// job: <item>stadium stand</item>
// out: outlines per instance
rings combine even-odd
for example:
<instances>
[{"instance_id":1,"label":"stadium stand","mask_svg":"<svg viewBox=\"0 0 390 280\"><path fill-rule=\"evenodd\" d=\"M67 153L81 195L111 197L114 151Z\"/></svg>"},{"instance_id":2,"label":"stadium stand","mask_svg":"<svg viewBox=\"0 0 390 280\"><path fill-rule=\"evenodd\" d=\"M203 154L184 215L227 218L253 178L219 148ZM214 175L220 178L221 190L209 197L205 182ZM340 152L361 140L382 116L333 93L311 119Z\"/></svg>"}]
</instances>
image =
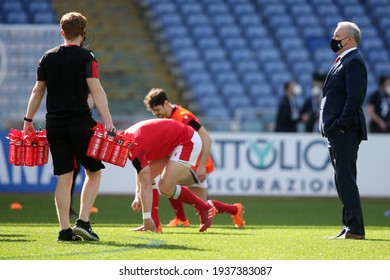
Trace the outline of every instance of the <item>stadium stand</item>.
<instances>
[{"instance_id":1,"label":"stadium stand","mask_svg":"<svg viewBox=\"0 0 390 280\"><path fill-rule=\"evenodd\" d=\"M6 25L58 23L56 17L69 9L86 11L92 25L100 27L96 34L99 45L93 45L100 58L103 79L106 88L113 92L113 104L125 104L127 100L140 102L148 87L163 87L173 94L180 93L189 108L197 113L211 130L232 130L232 120L242 130L271 130L279 97L282 93L282 84L289 79L295 79L303 86L304 93L299 102L309 95L312 71L327 72L335 57L329 47L330 38L338 21L347 20L354 21L360 26L363 36L360 49L366 60L369 72L368 95L376 89L378 76L390 73L390 0L244 0L140 0L134 1L114 0L109 3L97 1L23 0L0 0L0 23ZM169 63L170 73L162 74L165 70L152 61L151 57ZM156 80L158 75L171 76L175 76L175 84L179 89L172 87L168 79ZM149 46L150 35L139 35L150 31L155 35L156 45ZM4 88L10 90L19 86L16 79ZM249 125L256 117L264 121L257 125ZM15 67L8 75L16 75L21 68ZM125 113L131 114L136 108L130 107ZM5 43L8 33L0 38ZM107 24L107 17L116 22ZM139 67L129 70L129 64ZM1 95L6 95L2 86Z\"/></svg>"},{"instance_id":2,"label":"stadium stand","mask_svg":"<svg viewBox=\"0 0 390 280\"><path fill-rule=\"evenodd\" d=\"M188 92L187 96L197 104L196 108L207 118L223 118L227 115L234 119L236 109L240 111L239 115L247 119L254 119L242 113L243 106L249 112L265 111L272 115L276 112L277 103L282 91L282 83L289 79L295 79L304 87L305 93L301 100L309 93L312 71L327 72L335 56L329 48L329 40L338 21L348 20L356 22L362 30L363 38L360 49L367 61L369 72L368 94L375 89L378 76L384 74L390 74L389 51L390 3L385 0L364 1L358 0L240 0L191 1L169 0L140 0L147 13L149 22L154 22L154 31L158 34L162 44L168 44L165 55L173 57L172 61L178 69L178 77L183 79L183 90ZM208 109L216 105L224 106L230 112L218 115L215 110ZM186 64L198 66L196 72ZM263 123L262 128L269 127L269 123ZM188 55L183 60L183 52ZM166 19L171 19L168 24Z\"/></svg>"}]
</instances>

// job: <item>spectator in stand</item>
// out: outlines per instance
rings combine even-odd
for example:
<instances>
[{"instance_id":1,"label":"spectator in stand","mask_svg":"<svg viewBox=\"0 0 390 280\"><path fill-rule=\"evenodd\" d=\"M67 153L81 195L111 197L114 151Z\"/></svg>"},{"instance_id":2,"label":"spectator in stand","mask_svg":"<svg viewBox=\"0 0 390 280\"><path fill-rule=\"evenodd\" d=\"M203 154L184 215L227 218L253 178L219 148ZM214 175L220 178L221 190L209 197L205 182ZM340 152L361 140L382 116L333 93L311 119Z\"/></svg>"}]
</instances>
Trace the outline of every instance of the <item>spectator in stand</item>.
<instances>
[{"instance_id":1,"label":"spectator in stand","mask_svg":"<svg viewBox=\"0 0 390 280\"><path fill-rule=\"evenodd\" d=\"M313 74L313 78L311 90L311 94L304 102L300 111L300 117L301 121L305 124L305 132L318 132L319 109L322 97L322 92L323 84L325 80L325 75L320 73L316 72Z\"/></svg>"},{"instance_id":2,"label":"spectator in stand","mask_svg":"<svg viewBox=\"0 0 390 280\"><path fill-rule=\"evenodd\" d=\"M375 133L390 133L390 76L382 76L379 80L379 88L373 93L369 96L368 103L366 109L369 119L369 126L370 132Z\"/></svg>"},{"instance_id":3,"label":"spectator in stand","mask_svg":"<svg viewBox=\"0 0 390 280\"><path fill-rule=\"evenodd\" d=\"M293 80L291 80L284 83L284 94L280 101L278 106L278 110L276 120L276 125L275 132L297 132L297 125L299 121L299 109L296 101L296 97L302 94L302 87Z\"/></svg>"}]
</instances>

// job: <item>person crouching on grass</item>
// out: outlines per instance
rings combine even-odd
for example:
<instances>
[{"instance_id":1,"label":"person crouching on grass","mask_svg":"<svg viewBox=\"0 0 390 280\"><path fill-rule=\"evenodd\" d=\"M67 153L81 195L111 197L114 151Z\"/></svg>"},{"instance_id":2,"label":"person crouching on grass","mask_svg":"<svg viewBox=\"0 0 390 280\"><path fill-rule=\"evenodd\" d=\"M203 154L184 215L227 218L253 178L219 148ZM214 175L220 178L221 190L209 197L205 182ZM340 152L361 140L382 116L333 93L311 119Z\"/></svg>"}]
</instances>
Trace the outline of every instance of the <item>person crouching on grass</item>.
<instances>
[{"instance_id":1,"label":"person crouching on grass","mask_svg":"<svg viewBox=\"0 0 390 280\"><path fill-rule=\"evenodd\" d=\"M152 203L153 197L152 184L155 178L160 175L159 186L161 193L172 199L175 199L195 207L200 217L200 223L199 232L205 232L211 225L216 212L215 208L211 206L198 197L190 190L186 187L177 185L178 180L185 175L191 167L195 165L202 147L202 143L199 134L192 128L175 120L167 119L152 119L139 122L126 129L126 132L132 135L133 139L130 150L129 157L137 172L136 181L136 193L140 196L140 200L135 200L132 204L132 210L139 211L142 207L143 219L143 230L147 231L162 232L161 225L158 216L158 209L152 209Z\"/></svg>"}]
</instances>

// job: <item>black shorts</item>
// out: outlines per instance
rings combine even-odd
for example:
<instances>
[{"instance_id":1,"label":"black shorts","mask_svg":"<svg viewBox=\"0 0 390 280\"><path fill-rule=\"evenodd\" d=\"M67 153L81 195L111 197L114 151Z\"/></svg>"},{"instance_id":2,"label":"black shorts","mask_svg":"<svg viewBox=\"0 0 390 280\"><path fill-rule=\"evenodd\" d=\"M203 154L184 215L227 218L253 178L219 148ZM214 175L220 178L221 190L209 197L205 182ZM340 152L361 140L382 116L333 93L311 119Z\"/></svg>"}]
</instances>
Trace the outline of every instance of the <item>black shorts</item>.
<instances>
[{"instance_id":1,"label":"black shorts","mask_svg":"<svg viewBox=\"0 0 390 280\"><path fill-rule=\"evenodd\" d=\"M86 156L88 145L93 132L94 131L90 129L97 123L92 120L91 122L87 123L72 124L68 125L50 126L46 128L48 141L50 145L50 151L53 159L54 171L54 175L61 175L73 171L75 167L75 157L82 166L86 169L95 172L105 168L105 167L101 161Z\"/></svg>"}]
</instances>

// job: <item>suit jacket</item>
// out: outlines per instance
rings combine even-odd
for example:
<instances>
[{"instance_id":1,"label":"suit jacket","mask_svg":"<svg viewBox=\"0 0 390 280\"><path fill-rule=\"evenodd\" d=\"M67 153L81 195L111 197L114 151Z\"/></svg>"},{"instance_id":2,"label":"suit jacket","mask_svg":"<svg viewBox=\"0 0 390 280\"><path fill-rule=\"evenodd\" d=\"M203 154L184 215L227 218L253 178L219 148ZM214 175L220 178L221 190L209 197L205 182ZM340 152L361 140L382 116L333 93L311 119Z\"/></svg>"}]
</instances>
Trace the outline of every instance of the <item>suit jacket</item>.
<instances>
[{"instance_id":1,"label":"suit jacket","mask_svg":"<svg viewBox=\"0 0 390 280\"><path fill-rule=\"evenodd\" d=\"M281 99L279 104L278 109L276 120L276 126L275 131L278 132L297 132L297 123L298 119L294 119L292 118L292 114L293 108L291 108L291 104L288 96L284 95ZM299 115L298 109L296 107L295 109Z\"/></svg>"},{"instance_id":2,"label":"suit jacket","mask_svg":"<svg viewBox=\"0 0 390 280\"><path fill-rule=\"evenodd\" d=\"M346 133L352 126L360 127L362 132L362 140L367 140L367 131L364 113L362 106L366 95L367 85L367 69L364 61L357 49L348 53L342 58L337 66L331 68L326 78L323 89L324 104L322 110L322 118L324 137L330 138L338 129Z\"/></svg>"}]
</instances>

